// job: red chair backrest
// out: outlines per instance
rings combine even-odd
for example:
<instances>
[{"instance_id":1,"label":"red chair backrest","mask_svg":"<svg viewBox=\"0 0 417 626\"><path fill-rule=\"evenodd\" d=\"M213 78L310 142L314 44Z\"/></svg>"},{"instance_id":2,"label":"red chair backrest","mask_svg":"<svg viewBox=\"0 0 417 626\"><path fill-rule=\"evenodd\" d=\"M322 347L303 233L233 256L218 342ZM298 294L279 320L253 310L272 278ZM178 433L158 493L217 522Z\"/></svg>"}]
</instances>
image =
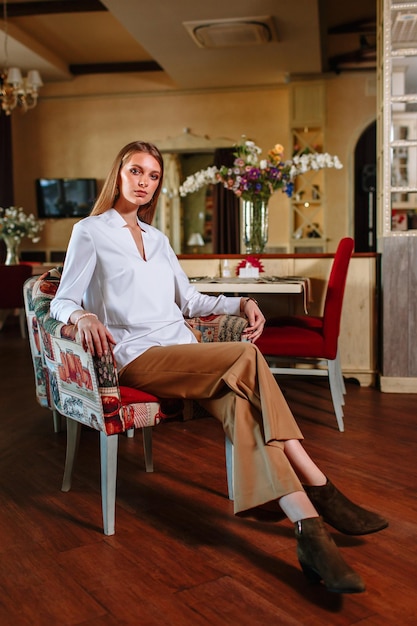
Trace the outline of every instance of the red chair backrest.
<instances>
[{"instance_id":1,"label":"red chair backrest","mask_svg":"<svg viewBox=\"0 0 417 626\"><path fill-rule=\"evenodd\" d=\"M348 269L350 261L354 248L354 240L348 237L341 240L336 251L331 270L328 283L325 300L323 316L323 331L326 348L326 351L337 352L337 343L339 335L343 301Z\"/></svg>"},{"instance_id":2,"label":"red chair backrest","mask_svg":"<svg viewBox=\"0 0 417 626\"><path fill-rule=\"evenodd\" d=\"M20 264L22 265L0 265L0 309L24 308L23 285L26 280L32 276L32 269L30 265Z\"/></svg>"}]
</instances>

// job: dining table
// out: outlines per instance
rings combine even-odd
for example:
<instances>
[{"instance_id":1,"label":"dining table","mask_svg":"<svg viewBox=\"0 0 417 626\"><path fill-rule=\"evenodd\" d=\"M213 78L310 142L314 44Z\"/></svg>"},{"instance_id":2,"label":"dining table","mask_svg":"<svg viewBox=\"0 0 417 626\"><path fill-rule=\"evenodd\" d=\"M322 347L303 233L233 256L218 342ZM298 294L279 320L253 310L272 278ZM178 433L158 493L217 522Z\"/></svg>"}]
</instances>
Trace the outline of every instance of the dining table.
<instances>
[{"instance_id":1,"label":"dining table","mask_svg":"<svg viewBox=\"0 0 417 626\"><path fill-rule=\"evenodd\" d=\"M308 305L311 300L311 290L310 279L306 277L296 276L263 276L258 278L224 277L212 277L205 276L201 277L191 277L190 281L198 291L209 294L220 293L236 295L253 294L279 294L288 295L297 294L302 295L304 302L304 309L307 314L308 310Z\"/></svg>"}]
</instances>

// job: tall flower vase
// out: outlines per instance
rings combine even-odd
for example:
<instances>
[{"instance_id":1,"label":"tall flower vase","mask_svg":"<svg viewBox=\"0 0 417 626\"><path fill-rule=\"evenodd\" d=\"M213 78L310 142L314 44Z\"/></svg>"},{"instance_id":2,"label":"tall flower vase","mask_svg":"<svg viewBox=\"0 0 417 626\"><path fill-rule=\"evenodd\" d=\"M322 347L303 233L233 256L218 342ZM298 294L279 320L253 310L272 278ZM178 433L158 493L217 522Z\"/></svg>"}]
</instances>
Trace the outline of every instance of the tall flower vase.
<instances>
[{"instance_id":1,"label":"tall flower vase","mask_svg":"<svg viewBox=\"0 0 417 626\"><path fill-rule=\"evenodd\" d=\"M5 262L6 265L16 265L20 263L19 254L19 249L21 241L18 237L17 240L15 237L7 235L1 235L5 243L7 252Z\"/></svg>"},{"instance_id":2,"label":"tall flower vase","mask_svg":"<svg viewBox=\"0 0 417 626\"><path fill-rule=\"evenodd\" d=\"M256 198L253 200L243 200L243 239L246 249L246 254L257 253L262 253L268 240L268 201L260 198Z\"/></svg>"}]
</instances>

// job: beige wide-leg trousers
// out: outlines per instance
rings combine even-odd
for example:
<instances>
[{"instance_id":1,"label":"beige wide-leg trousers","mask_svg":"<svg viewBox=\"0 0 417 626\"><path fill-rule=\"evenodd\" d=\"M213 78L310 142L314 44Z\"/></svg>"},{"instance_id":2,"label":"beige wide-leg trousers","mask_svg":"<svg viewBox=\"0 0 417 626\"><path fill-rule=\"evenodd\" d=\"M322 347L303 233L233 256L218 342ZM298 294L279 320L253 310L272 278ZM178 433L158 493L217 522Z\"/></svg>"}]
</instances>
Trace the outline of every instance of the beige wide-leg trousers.
<instances>
[{"instance_id":1,"label":"beige wide-leg trousers","mask_svg":"<svg viewBox=\"0 0 417 626\"><path fill-rule=\"evenodd\" d=\"M212 415L222 423L225 432L234 445L234 509L236 513L279 498L290 493L303 490L301 484L285 454L283 441L303 438L288 406L264 358L255 345L247 342L219 342L169 346L152 347L121 370L119 377L120 384L143 390L162 398L179 398L196 400Z\"/></svg>"}]
</instances>

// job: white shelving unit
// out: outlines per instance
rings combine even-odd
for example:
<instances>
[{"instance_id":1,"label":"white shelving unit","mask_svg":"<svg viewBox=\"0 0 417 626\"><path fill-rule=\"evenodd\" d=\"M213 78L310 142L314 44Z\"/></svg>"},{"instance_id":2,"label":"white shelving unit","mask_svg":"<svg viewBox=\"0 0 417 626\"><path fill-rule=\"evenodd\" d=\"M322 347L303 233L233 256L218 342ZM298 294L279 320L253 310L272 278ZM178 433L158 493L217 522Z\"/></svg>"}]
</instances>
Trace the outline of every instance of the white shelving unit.
<instances>
[{"instance_id":1,"label":"white shelving unit","mask_svg":"<svg viewBox=\"0 0 417 626\"><path fill-rule=\"evenodd\" d=\"M290 202L289 239L290 252L326 252L326 240L325 179L323 171L309 171L297 178L293 195ZM293 155L299 155L308 153L323 152L324 140L324 86L320 81L312 83L295 85L292 90L292 112L291 119L292 145Z\"/></svg>"},{"instance_id":2,"label":"white shelving unit","mask_svg":"<svg viewBox=\"0 0 417 626\"><path fill-rule=\"evenodd\" d=\"M383 215L379 221L382 226L381 236L402 235L417 235L417 93L415 77L417 70L417 2L401 2L397 0L383 0L380 14L383 18L379 43L381 51L383 95L380 100L380 120L383 130L383 138L380 143L379 166L381 196L379 205Z\"/></svg>"}]
</instances>

